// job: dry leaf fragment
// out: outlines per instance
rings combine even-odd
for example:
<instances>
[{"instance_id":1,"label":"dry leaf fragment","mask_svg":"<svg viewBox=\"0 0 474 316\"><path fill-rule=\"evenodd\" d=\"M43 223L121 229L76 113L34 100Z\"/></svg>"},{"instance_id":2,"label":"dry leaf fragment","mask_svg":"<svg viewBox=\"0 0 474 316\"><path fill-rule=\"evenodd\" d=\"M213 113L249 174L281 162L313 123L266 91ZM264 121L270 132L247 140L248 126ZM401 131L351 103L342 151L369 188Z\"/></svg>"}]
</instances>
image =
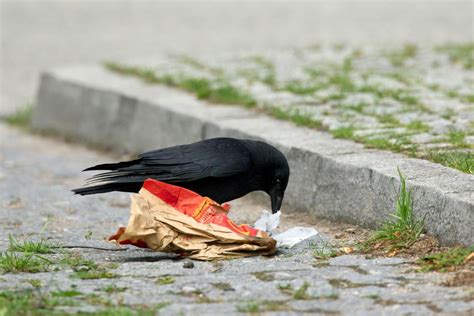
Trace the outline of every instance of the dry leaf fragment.
<instances>
[{"instance_id":1,"label":"dry leaf fragment","mask_svg":"<svg viewBox=\"0 0 474 316\"><path fill-rule=\"evenodd\" d=\"M349 254L354 252L354 248L352 247L342 247L340 250L346 254Z\"/></svg>"}]
</instances>

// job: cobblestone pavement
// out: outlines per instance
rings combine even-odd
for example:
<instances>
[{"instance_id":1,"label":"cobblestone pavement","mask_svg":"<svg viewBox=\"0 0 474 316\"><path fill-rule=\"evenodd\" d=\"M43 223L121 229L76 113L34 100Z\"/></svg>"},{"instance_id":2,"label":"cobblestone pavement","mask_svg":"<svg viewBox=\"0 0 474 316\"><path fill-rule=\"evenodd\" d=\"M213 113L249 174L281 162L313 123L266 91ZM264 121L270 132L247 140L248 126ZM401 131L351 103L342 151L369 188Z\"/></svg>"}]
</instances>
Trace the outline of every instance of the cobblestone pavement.
<instances>
[{"instance_id":1,"label":"cobblestone pavement","mask_svg":"<svg viewBox=\"0 0 474 316\"><path fill-rule=\"evenodd\" d=\"M472 39L473 9L472 1L467 0L429 1L424 0L400 1L255 1L248 2L234 1L154 1L106 0L84 1L56 0L0 0L1 53L0 58L0 114L10 112L33 100L39 74L42 70L67 64L90 63L112 58L117 59L152 56L169 52L202 53L256 49L279 48L306 45L313 43L402 43L406 41L436 43L442 41L466 41Z\"/></svg>"},{"instance_id":2,"label":"cobblestone pavement","mask_svg":"<svg viewBox=\"0 0 474 316\"><path fill-rule=\"evenodd\" d=\"M230 103L259 108L278 118L290 120L297 124L327 130L336 137L356 140L372 147L406 153L411 156L428 159L470 173L474 171L474 43L462 43L420 47L414 44L396 45L389 47L361 47L342 45L322 46L312 46L302 49L289 49L264 53L231 54L198 59L188 55L171 56L168 60L157 62L135 61L125 65L109 63L108 67L121 73L138 76L147 81L175 86L194 93L200 98L220 103Z\"/></svg>"},{"instance_id":3,"label":"cobblestone pavement","mask_svg":"<svg viewBox=\"0 0 474 316\"><path fill-rule=\"evenodd\" d=\"M451 274L417 273L408 259L396 257L390 258L367 259L359 255L345 255L326 260L315 259L314 253L323 251L332 241L332 234L340 228L344 235L344 227L336 225L326 226L303 215L286 216L282 219L285 227L311 223L318 231L327 233L292 249L283 251L272 257L257 257L216 262L193 262L194 266L172 256L134 248L119 251L91 249L71 249L67 252L41 255L50 261L49 272L6 274L0 275L0 303L3 297L16 306L21 303L40 308L65 312L106 310L103 315L128 315L132 309L143 308L142 313L153 314L156 309L163 315L232 315L242 313L261 313L267 315L315 314L376 315L429 315L434 314L457 315L472 315L474 308L472 287L449 287L442 284ZM73 196L69 190L81 184L83 179L78 171L90 165L116 158L79 146L28 134L0 124L1 145L0 168L0 249L5 250L9 246L8 234L20 239L28 236L33 240L43 237L63 245L88 246L116 249L102 239L128 220L128 194L114 194L86 197ZM238 220L251 222L265 205L245 198L232 206L243 211ZM6 310L0 305L0 315Z\"/></svg>"}]
</instances>

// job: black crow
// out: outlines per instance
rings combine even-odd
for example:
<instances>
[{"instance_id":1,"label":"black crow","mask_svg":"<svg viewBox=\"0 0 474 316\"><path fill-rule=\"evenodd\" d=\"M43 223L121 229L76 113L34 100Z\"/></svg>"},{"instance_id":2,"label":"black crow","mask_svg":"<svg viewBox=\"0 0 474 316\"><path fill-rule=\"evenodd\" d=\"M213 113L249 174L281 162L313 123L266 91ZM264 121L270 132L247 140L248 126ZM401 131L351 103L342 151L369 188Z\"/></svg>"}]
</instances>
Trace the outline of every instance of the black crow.
<instances>
[{"instance_id":1,"label":"black crow","mask_svg":"<svg viewBox=\"0 0 474 316\"><path fill-rule=\"evenodd\" d=\"M261 141L245 140L230 138L213 138L190 144L170 147L147 152L140 155L134 160L94 166L83 170L111 170L96 175L89 179L88 183L94 185L73 190L76 194L85 195L114 191L133 192L138 192L146 179L150 178L187 188L200 194L209 197L219 203L223 203L243 196L252 191L263 191L270 195L272 212L276 212L280 209L289 177L289 168L287 160L283 154L274 147Z\"/></svg>"}]
</instances>

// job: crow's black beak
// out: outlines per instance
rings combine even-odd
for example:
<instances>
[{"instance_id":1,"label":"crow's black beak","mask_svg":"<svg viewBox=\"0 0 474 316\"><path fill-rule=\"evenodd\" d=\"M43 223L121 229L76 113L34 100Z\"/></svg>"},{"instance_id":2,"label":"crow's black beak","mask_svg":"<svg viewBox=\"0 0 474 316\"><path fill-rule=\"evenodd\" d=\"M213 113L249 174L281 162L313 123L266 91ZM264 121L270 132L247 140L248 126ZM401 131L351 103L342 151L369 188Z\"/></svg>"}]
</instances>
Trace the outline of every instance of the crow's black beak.
<instances>
[{"instance_id":1,"label":"crow's black beak","mask_svg":"<svg viewBox=\"0 0 474 316\"><path fill-rule=\"evenodd\" d=\"M271 204L272 212L273 214L279 211L281 207L284 195L284 194L281 190L279 185L275 185L270 191L269 195L270 195L271 200Z\"/></svg>"}]
</instances>

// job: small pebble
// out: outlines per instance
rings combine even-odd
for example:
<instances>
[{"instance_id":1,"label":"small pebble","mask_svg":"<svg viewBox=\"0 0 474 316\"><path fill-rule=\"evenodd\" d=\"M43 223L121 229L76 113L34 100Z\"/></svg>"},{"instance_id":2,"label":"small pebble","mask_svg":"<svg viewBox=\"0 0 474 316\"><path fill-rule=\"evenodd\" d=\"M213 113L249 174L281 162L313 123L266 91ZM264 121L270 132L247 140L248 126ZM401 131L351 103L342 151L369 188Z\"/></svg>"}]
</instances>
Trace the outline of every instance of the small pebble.
<instances>
[{"instance_id":1,"label":"small pebble","mask_svg":"<svg viewBox=\"0 0 474 316\"><path fill-rule=\"evenodd\" d=\"M182 288L182 292L186 294L193 293L197 291L197 289L193 287L189 286L186 286Z\"/></svg>"},{"instance_id":2,"label":"small pebble","mask_svg":"<svg viewBox=\"0 0 474 316\"><path fill-rule=\"evenodd\" d=\"M86 266L82 265L84 266L79 266L75 268L74 267L74 271L78 272L82 272L89 271L90 269L90 267Z\"/></svg>"},{"instance_id":3,"label":"small pebble","mask_svg":"<svg viewBox=\"0 0 474 316\"><path fill-rule=\"evenodd\" d=\"M185 263L184 261L183 268L191 269L194 268L194 263L191 261L186 261Z\"/></svg>"}]
</instances>

